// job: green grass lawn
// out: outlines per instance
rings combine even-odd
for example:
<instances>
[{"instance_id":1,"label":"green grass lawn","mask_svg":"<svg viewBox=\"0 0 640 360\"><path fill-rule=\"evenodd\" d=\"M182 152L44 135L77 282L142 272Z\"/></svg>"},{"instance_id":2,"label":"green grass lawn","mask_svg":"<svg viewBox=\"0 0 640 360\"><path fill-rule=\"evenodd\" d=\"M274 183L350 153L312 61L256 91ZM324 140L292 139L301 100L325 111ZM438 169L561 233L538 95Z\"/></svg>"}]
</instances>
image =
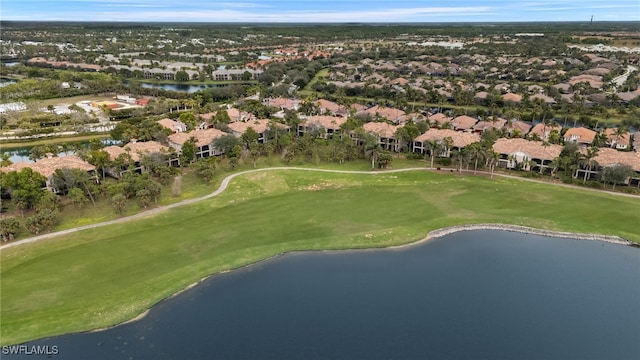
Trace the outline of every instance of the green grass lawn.
<instances>
[{"instance_id":1,"label":"green grass lawn","mask_svg":"<svg viewBox=\"0 0 640 360\"><path fill-rule=\"evenodd\" d=\"M233 180L225 192L217 197L123 224L84 231L35 243L4 249L1 254L1 343L7 345L64 333L101 328L131 319L161 300L210 274L252 263L287 251L379 247L408 243L423 238L429 231L446 226L468 223L504 223L567 231L616 235L640 242L637 226L640 222L640 199L501 178L493 179L418 171L387 174L341 174L288 170L245 174Z\"/></svg>"}]
</instances>

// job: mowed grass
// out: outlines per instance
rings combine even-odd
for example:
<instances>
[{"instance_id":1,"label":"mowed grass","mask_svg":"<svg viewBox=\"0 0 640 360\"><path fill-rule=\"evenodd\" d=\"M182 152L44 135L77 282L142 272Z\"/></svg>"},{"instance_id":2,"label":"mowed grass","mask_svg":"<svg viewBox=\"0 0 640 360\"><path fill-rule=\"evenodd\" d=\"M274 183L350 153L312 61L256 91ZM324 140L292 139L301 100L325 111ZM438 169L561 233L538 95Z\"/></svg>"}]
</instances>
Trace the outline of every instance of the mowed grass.
<instances>
[{"instance_id":1,"label":"mowed grass","mask_svg":"<svg viewBox=\"0 0 640 360\"><path fill-rule=\"evenodd\" d=\"M234 179L227 190L218 197L160 213L141 220L81 232L35 243L4 249L1 255L1 343L6 345L64 333L107 327L134 317L164 298L213 273L240 267L287 251L379 247L408 243L424 238L429 231L449 225L490 222L524 225L547 229L616 235L640 242L640 199L534 183L511 179L493 179L418 171L382 174L341 174L292 170L246 174Z\"/></svg>"}]
</instances>

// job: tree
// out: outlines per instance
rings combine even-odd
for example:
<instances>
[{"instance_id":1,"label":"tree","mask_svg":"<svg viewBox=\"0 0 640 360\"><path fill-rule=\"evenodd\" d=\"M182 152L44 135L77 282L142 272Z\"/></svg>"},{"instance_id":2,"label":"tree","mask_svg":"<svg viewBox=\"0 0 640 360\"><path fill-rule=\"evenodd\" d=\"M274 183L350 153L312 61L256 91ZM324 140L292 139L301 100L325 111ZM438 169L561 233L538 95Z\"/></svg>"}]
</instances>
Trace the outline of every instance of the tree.
<instances>
[{"instance_id":1,"label":"tree","mask_svg":"<svg viewBox=\"0 0 640 360\"><path fill-rule=\"evenodd\" d=\"M615 165L603 167L600 173L600 178L603 183L608 183L612 184L612 188L614 191L617 184L625 184L629 177L631 177L634 173L633 169L629 166L624 164L615 164Z\"/></svg>"},{"instance_id":2,"label":"tree","mask_svg":"<svg viewBox=\"0 0 640 360\"><path fill-rule=\"evenodd\" d=\"M49 209L43 209L34 215L26 219L25 224L27 229L32 233L36 235L43 231L47 231L51 229L58 221L58 215L57 211Z\"/></svg>"},{"instance_id":3,"label":"tree","mask_svg":"<svg viewBox=\"0 0 640 360\"><path fill-rule=\"evenodd\" d=\"M424 143L425 151L426 149L429 153L431 161L430 164L430 168L433 168L435 155L441 153L444 149L444 144L441 142L437 140L429 140Z\"/></svg>"},{"instance_id":4,"label":"tree","mask_svg":"<svg viewBox=\"0 0 640 360\"><path fill-rule=\"evenodd\" d=\"M182 82L190 80L189 79L189 75L186 71L182 70L180 70L176 72L175 77L176 81L182 81Z\"/></svg>"},{"instance_id":5,"label":"tree","mask_svg":"<svg viewBox=\"0 0 640 360\"><path fill-rule=\"evenodd\" d=\"M197 175L201 178L208 184L212 181L215 175L216 171L216 167L215 158L202 158L197 161L192 165L195 170Z\"/></svg>"},{"instance_id":6,"label":"tree","mask_svg":"<svg viewBox=\"0 0 640 360\"><path fill-rule=\"evenodd\" d=\"M2 188L8 190L15 205L21 210L29 209L35 206L40 198L46 192L42 188L46 181L46 178L30 168L23 168L20 172L14 171L3 174L1 184L0 184Z\"/></svg>"},{"instance_id":7,"label":"tree","mask_svg":"<svg viewBox=\"0 0 640 360\"><path fill-rule=\"evenodd\" d=\"M259 135L252 127L248 127L246 131L243 133L241 137L246 147L250 147L251 144L256 143L259 137Z\"/></svg>"},{"instance_id":8,"label":"tree","mask_svg":"<svg viewBox=\"0 0 640 360\"><path fill-rule=\"evenodd\" d=\"M390 152L386 151L381 151L378 157L377 162L378 168L379 168L383 169L388 167L391 163L393 159L392 155Z\"/></svg>"},{"instance_id":9,"label":"tree","mask_svg":"<svg viewBox=\"0 0 640 360\"><path fill-rule=\"evenodd\" d=\"M486 153L484 148L482 147L481 143L476 142L471 144L467 147L467 154L469 158L470 159L474 161L474 174L477 174L477 170L478 164L480 161L484 161L486 157Z\"/></svg>"},{"instance_id":10,"label":"tree","mask_svg":"<svg viewBox=\"0 0 640 360\"><path fill-rule=\"evenodd\" d=\"M598 147L592 146L586 150L588 151L580 156L579 157L579 161L584 164L586 168L583 180L583 183L586 183L587 179L590 175L592 168L594 164L593 158L594 158L598 155L599 149Z\"/></svg>"},{"instance_id":11,"label":"tree","mask_svg":"<svg viewBox=\"0 0 640 360\"><path fill-rule=\"evenodd\" d=\"M101 170L102 178L104 181L105 177L105 169L110 166L111 162L109 153L103 150L91 150L88 157L87 161Z\"/></svg>"},{"instance_id":12,"label":"tree","mask_svg":"<svg viewBox=\"0 0 640 360\"><path fill-rule=\"evenodd\" d=\"M112 204L114 208L118 214L123 215L126 209L127 201L127 197L123 194L120 193L115 195L111 197Z\"/></svg>"},{"instance_id":13,"label":"tree","mask_svg":"<svg viewBox=\"0 0 640 360\"><path fill-rule=\"evenodd\" d=\"M14 163L10 160L10 156L8 153L4 153L1 155L0 166L1 167L6 167L11 165Z\"/></svg>"},{"instance_id":14,"label":"tree","mask_svg":"<svg viewBox=\"0 0 640 360\"><path fill-rule=\"evenodd\" d=\"M141 207L145 208L146 209L151 201L151 193L148 188L144 188L136 191L136 198Z\"/></svg>"},{"instance_id":15,"label":"tree","mask_svg":"<svg viewBox=\"0 0 640 360\"><path fill-rule=\"evenodd\" d=\"M77 188L73 188L68 192L67 196L71 203L78 208L82 208L87 204L88 200L84 193L81 189L76 187Z\"/></svg>"},{"instance_id":16,"label":"tree","mask_svg":"<svg viewBox=\"0 0 640 360\"><path fill-rule=\"evenodd\" d=\"M20 229L20 222L14 217L7 217L0 220L0 239L4 242L10 241L14 240L15 236Z\"/></svg>"},{"instance_id":17,"label":"tree","mask_svg":"<svg viewBox=\"0 0 640 360\"><path fill-rule=\"evenodd\" d=\"M187 127L191 130L196 128L198 124L198 122L194 113L190 111L186 112L180 113L179 120L182 122L187 125Z\"/></svg>"},{"instance_id":18,"label":"tree","mask_svg":"<svg viewBox=\"0 0 640 360\"><path fill-rule=\"evenodd\" d=\"M364 134L363 148L365 157L369 158L371 162L371 170L375 170L375 165L381 150L378 140L376 136L371 134Z\"/></svg>"},{"instance_id":19,"label":"tree","mask_svg":"<svg viewBox=\"0 0 640 360\"><path fill-rule=\"evenodd\" d=\"M182 144L182 158L181 163L188 164L194 161L195 161L196 157L197 147L195 138L191 138Z\"/></svg>"}]
</instances>

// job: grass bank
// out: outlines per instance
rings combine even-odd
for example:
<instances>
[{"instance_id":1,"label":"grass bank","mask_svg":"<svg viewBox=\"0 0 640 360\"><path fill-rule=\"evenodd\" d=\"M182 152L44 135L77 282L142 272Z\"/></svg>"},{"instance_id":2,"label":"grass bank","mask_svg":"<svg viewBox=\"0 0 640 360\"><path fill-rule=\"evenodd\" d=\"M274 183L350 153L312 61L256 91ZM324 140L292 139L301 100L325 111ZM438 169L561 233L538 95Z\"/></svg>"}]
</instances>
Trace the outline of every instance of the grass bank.
<instances>
[{"instance_id":1,"label":"grass bank","mask_svg":"<svg viewBox=\"0 0 640 360\"><path fill-rule=\"evenodd\" d=\"M615 235L634 241L640 241L637 225L640 221L640 199L503 178L493 179L419 171L399 173L345 174L289 170L255 172L237 177L221 195L201 202L165 211L136 221L84 231L35 243L5 249L0 253L2 345L12 344L57 334L101 328L133 318L159 301L208 275L252 263L287 251L379 247L403 244L421 239L431 230L465 223L502 223L573 232Z\"/></svg>"}]
</instances>

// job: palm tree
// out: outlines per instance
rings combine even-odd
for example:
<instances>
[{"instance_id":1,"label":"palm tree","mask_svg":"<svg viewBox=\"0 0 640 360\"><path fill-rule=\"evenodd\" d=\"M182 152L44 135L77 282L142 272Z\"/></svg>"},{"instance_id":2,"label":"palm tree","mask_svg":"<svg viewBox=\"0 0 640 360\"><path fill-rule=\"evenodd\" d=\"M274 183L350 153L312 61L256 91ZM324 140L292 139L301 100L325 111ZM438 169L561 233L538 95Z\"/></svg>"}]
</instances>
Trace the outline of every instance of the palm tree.
<instances>
[{"instance_id":1,"label":"palm tree","mask_svg":"<svg viewBox=\"0 0 640 360\"><path fill-rule=\"evenodd\" d=\"M487 149L486 156L487 163L490 169L491 179L493 179L495 166L498 164L500 156L499 154L491 149Z\"/></svg>"},{"instance_id":2,"label":"palm tree","mask_svg":"<svg viewBox=\"0 0 640 360\"><path fill-rule=\"evenodd\" d=\"M626 127L620 126L619 126L615 129L614 133L615 137L615 142L611 142L611 147L617 146L618 143L620 138L621 137L629 133L629 131Z\"/></svg>"},{"instance_id":3,"label":"palm tree","mask_svg":"<svg viewBox=\"0 0 640 360\"><path fill-rule=\"evenodd\" d=\"M436 140L432 140L430 141L426 141L424 145L425 149L429 151L431 163L430 161L430 168L433 168L434 162L434 158L436 153L442 153L444 150L444 144L440 141Z\"/></svg>"},{"instance_id":4,"label":"palm tree","mask_svg":"<svg viewBox=\"0 0 640 360\"><path fill-rule=\"evenodd\" d=\"M375 163L380 153L381 148L378 141L377 137L371 134L366 134L364 137L364 143L363 150L364 148L365 157L369 157L371 161L371 170L375 170Z\"/></svg>"},{"instance_id":5,"label":"palm tree","mask_svg":"<svg viewBox=\"0 0 640 360\"><path fill-rule=\"evenodd\" d=\"M589 148L588 148L586 153L579 156L578 161L582 164L586 165L586 169L585 174L583 179L583 183L585 183L591 172L591 170L594 164L593 158L594 158L598 155L599 149L598 147L593 146Z\"/></svg>"},{"instance_id":6,"label":"palm tree","mask_svg":"<svg viewBox=\"0 0 640 360\"><path fill-rule=\"evenodd\" d=\"M484 148L482 147L481 143L477 142L478 143L473 143L468 146L467 147L467 154L469 159L474 161L474 174L478 174L477 173L478 162L482 160L486 159L486 152Z\"/></svg>"}]
</instances>

